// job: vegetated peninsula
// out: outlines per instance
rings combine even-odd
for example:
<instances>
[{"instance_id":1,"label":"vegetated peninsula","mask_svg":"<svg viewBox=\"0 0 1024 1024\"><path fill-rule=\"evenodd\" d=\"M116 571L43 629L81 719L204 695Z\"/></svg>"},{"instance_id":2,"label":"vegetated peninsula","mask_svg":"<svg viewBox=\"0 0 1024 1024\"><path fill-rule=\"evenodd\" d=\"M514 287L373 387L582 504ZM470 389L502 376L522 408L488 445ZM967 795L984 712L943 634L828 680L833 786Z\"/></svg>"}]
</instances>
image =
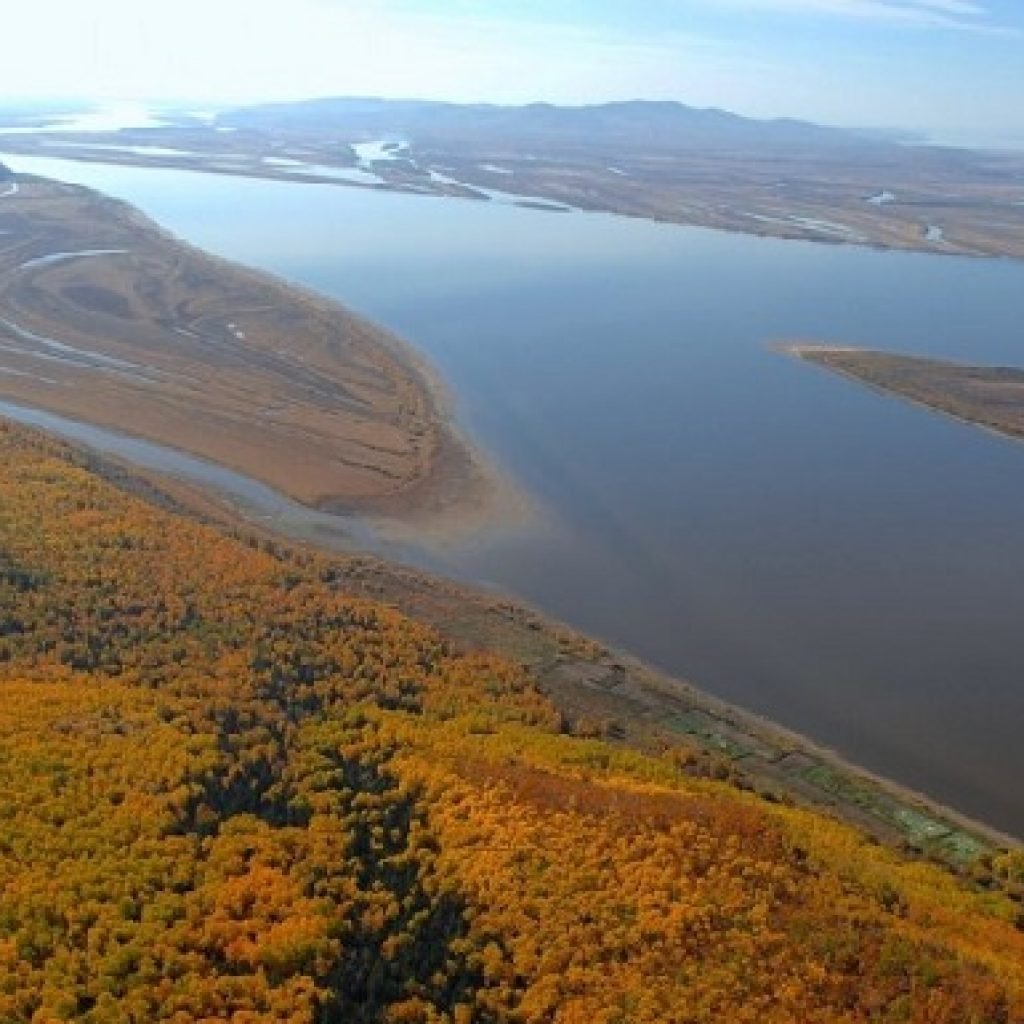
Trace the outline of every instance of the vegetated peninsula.
<instances>
[{"instance_id":1,"label":"vegetated peninsula","mask_svg":"<svg viewBox=\"0 0 1024 1024\"><path fill-rule=\"evenodd\" d=\"M11 1024L48 1021L414 1022L418 1024L617 1024L903 1020L950 1024L1024 1020L1024 860L1019 849L978 857L961 876L871 842L834 818L738 788L687 740L641 752L568 717L522 660L474 645L364 595L365 559L327 556L197 521L175 510L170 499L31 431L0 424L0 1019ZM561 655L571 663L578 640L564 638Z\"/></svg>"},{"instance_id":2,"label":"vegetated peninsula","mask_svg":"<svg viewBox=\"0 0 1024 1024\"><path fill-rule=\"evenodd\" d=\"M395 513L484 498L486 473L448 424L442 396L412 352L393 337L328 300L270 277L210 256L170 236L132 207L87 189L38 178L8 175L0 185L0 396L192 452L262 481L306 504L329 509Z\"/></svg>"},{"instance_id":3,"label":"vegetated peninsula","mask_svg":"<svg viewBox=\"0 0 1024 1024\"><path fill-rule=\"evenodd\" d=\"M979 366L931 358L827 344L792 344L783 347L791 354L889 394L903 398L962 421L989 429L1015 439L1024 439L1024 368L1002 366Z\"/></svg>"},{"instance_id":4,"label":"vegetated peninsula","mask_svg":"<svg viewBox=\"0 0 1024 1024\"><path fill-rule=\"evenodd\" d=\"M74 132L57 122L41 123L37 113L0 115L0 151L110 163L165 167L429 195L444 195L561 210L586 209L773 237L955 254L1024 257L1024 157L1020 153L971 151L828 127L791 119L763 121L672 102L633 101L574 107L537 103L519 107L357 98L328 98L223 110L207 118L162 112L160 125L106 132Z\"/></svg>"}]
</instances>

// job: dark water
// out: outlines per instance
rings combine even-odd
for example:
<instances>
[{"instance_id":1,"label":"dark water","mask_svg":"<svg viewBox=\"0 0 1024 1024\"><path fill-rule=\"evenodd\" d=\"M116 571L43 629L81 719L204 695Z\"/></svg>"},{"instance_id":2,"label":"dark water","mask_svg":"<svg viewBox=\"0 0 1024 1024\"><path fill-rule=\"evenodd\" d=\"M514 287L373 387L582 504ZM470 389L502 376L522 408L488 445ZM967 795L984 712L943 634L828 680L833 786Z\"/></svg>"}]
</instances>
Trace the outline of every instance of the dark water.
<instances>
[{"instance_id":1,"label":"dark water","mask_svg":"<svg viewBox=\"0 0 1024 1024\"><path fill-rule=\"evenodd\" d=\"M540 502L546 513L535 529L448 548L438 556L446 572L515 592L577 626L615 642L729 700L769 715L866 765L1016 834L1024 836L1024 448L879 395L769 351L773 339L812 338L974 360L1024 363L1024 265L780 242L594 215L545 213L475 202L395 196L342 188L246 181L183 173L10 159L12 166L90 183L132 201L190 241L326 291L395 330L428 355L454 388L462 422Z\"/></svg>"}]
</instances>

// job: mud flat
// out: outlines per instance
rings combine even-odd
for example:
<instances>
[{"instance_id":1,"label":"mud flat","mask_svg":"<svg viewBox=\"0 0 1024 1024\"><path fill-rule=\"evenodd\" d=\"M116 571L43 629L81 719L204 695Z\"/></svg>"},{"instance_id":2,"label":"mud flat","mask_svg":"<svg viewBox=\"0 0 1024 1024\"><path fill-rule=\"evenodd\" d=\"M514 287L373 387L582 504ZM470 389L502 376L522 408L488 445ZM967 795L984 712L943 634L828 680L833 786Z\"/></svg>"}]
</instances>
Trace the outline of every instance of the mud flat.
<instances>
[{"instance_id":1,"label":"mud flat","mask_svg":"<svg viewBox=\"0 0 1024 1024\"><path fill-rule=\"evenodd\" d=\"M128 205L80 187L22 175L7 182L0 200L0 397L181 449L253 477L313 508L415 519L426 525L490 515L511 490L451 426L446 394L424 364L398 339L330 301L275 278L210 256L176 239Z\"/></svg>"}]
</instances>

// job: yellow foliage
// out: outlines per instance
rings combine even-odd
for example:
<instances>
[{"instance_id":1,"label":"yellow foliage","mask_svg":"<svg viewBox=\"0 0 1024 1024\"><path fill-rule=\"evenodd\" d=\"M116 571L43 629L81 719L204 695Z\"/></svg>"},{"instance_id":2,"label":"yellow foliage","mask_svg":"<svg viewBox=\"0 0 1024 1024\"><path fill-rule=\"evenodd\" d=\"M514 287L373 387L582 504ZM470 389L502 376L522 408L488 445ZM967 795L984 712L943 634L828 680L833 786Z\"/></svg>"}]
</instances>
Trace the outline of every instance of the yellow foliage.
<instances>
[{"instance_id":1,"label":"yellow foliage","mask_svg":"<svg viewBox=\"0 0 1024 1024\"><path fill-rule=\"evenodd\" d=\"M822 815L767 803L725 784L688 779L672 762L560 732L561 717L521 667L488 655L461 655L435 631L387 607L344 594L345 564L226 536L113 488L61 446L0 425L0 1022L52 1021L425 1022L640 1024L647 1022L1007 1022L1024 1020L1024 935L1012 925L1016 906L1004 895L978 893L935 867L907 862ZM1023 878L1017 853L990 865L1009 890Z\"/></svg>"}]
</instances>

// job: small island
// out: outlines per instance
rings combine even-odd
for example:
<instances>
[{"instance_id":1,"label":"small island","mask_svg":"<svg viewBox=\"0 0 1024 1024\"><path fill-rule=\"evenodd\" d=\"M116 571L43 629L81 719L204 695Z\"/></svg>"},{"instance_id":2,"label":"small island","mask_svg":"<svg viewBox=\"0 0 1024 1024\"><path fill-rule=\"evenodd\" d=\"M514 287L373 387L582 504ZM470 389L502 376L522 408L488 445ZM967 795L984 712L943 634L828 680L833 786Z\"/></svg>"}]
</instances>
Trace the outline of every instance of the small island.
<instances>
[{"instance_id":1,"label":"small island","mask_svg":"<svg viewBox=\"0 0 1024 1024\"><path fill-rule=\"evenodd\" d=\"M1001 366L979 366L931 358L835 345L794 343L781 346L784 352L889 394L896 396L967 423L985 428L1015 439L1024 439L1024 368Z\"/></svg>"},{"instance_id":2,"label":"small island","mask_svg":"<svg viewBox=\"0 0 1024 1024\"><path fill-rule=\"evenodd\" d=\"M402 342L333 302L272 277L211 256L176 239L128 205L84 188L33 177L7 174L0 192L0 397L190 452L258 479L306 505L332 510L403 516L486 504L491 475L449 426L444 399L428 371Z\"/></svg>"}]
</instances>

